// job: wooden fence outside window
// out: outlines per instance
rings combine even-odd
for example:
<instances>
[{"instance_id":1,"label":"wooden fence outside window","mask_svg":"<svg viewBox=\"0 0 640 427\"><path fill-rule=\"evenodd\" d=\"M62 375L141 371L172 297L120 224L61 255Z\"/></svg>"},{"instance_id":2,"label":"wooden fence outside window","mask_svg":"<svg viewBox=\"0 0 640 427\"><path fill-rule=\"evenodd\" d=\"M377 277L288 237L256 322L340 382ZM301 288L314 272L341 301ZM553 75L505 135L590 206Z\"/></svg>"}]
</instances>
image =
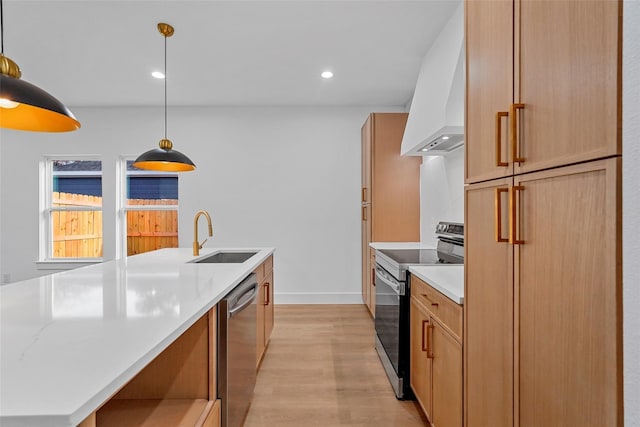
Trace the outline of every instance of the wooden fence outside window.
<instances>
[{"instance_id":1,"label":"wooden fence outside window","mask_svg":"<svg viewBox=\"0 0 640 427\"><path fill-rule=\"evenodd\" d=\"M52 211L53 258L89 258L102 257L103 250L102 210L93 211ZM178 233L177 210L132 210L127 212L127 254L131 255L168 247L178 247ZM84 207L91 207L102 208L102 197L74 194L53 192L53 206ZM178 200L152 200L134 199L128 201L129 205L177 205Z\"/></svg>"}]
</instances>

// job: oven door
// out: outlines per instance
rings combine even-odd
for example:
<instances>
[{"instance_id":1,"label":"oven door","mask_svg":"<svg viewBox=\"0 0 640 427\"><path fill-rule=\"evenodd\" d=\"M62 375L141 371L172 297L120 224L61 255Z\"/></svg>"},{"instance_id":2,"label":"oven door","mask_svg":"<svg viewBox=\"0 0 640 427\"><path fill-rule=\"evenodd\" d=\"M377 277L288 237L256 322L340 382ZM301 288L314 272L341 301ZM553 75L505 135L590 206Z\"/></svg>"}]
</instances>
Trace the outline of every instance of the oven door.
<instances>
[{"instance_id":1,"label":"oven door","mask_svg":"<svg viewBox=\"0 0 640 427\"><path fill-rule=\"evenodd\" d=\"M397 280L388 272L378 265L376 265L375 283L376 295L375 324L375 328L377 336L396 374L399 375L400 346L401 314L401 298L405 293L405 283Z\"/></svg>"}]
</instances>

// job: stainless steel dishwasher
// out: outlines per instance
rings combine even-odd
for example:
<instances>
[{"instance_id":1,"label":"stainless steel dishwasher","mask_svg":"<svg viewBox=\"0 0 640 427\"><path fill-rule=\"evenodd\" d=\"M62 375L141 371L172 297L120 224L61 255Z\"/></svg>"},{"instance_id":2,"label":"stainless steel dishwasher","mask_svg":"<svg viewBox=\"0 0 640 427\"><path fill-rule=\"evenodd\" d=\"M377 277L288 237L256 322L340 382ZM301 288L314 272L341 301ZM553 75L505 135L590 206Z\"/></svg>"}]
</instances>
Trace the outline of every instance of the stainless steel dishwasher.
<instances>
[{"instance_id":1,"label":"stainless steel dishwasher","mask_svg":"<svg viewBox=\"0 0 640 427\"><path fill-rule=\"evenodd\" d=\"M222 411L221 415L222 427L242 427L252 400L256 377L256 324L258 284L256 274L250 274L232 291L219 303L219 347L218 364L219 370L218 393L222 401Z\"/></svg>"}]
</instances>

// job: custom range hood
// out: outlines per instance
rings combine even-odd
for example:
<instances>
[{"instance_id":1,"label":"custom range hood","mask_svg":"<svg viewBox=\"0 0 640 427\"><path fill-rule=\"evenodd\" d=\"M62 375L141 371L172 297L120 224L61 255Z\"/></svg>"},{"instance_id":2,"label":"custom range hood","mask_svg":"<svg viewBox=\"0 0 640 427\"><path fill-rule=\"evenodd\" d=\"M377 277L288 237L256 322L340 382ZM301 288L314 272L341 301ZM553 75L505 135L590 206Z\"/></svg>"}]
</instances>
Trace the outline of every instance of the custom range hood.
<instances>
[{"instance_id":1,"label":"custom range hood","mask_svg":"<svg viewBox=\"0 0 640 427\"><path fill-rule=\"evenodd\" d=\"M464 53L464 19L463 6L460 4L424 58L415 89L401 146L401 155L444 155L464 144L464 90L465 86Z\"/></svg>"}]
</instances>

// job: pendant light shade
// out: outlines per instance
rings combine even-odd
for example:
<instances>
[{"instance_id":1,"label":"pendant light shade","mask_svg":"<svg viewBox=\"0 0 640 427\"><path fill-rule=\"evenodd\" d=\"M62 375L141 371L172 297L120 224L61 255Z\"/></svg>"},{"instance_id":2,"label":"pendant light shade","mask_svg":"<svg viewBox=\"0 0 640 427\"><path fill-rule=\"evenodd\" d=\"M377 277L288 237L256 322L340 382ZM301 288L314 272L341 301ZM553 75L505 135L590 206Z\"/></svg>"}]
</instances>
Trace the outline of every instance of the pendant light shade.
<instances>
[{"instance_id":1,"label":"pendant light shade","mask_svg":"<svg viewBox=\"0 0 640 427\"><path fill-rule=\"evenodd\" d=\"M180 152L173 149L173 144L167 137L167 100L166 41L167 37L171 37L174 33L174 29L171 25L164 23L158 23L158 31L165 37L164 90L164 128L165 134L164 138L160 140L159 147L148 151L142 154L134 161L133 166L141 169L174 172L180 172L191 171L195 169L195 165L187 156Z\"/></svg>"},{"instance_id":2,"label":"pendant light shade","mask_svg":"<svg viewBox=\"0 0 640 427\"><path fill-rule=\"evenodd\" d=\"M190 171L195 169L195 164L185 155L178 151L172 149L172 144L170 140L166 139L162 139L159 144L159 148L152 149L140 155L133 164L136 167L141 169L165 171L177 172Z\"/></svg>"},{"instance_id":3,"label":"pendant light shade","mask_svg":"<svg viewBox=\"0 0 640 427\"><path fill-rule=\"evenodd\" d=\"M0 52L0 128L5 128L18 130L48 132L59 132L72 131L80 128L80 124L68 108L54 97L45 91L30 83L20 79L21 71L16 63L4 55L3 12L2 0L0 0L0 37L2 38Z\"/></svg>"}]
</instances>

